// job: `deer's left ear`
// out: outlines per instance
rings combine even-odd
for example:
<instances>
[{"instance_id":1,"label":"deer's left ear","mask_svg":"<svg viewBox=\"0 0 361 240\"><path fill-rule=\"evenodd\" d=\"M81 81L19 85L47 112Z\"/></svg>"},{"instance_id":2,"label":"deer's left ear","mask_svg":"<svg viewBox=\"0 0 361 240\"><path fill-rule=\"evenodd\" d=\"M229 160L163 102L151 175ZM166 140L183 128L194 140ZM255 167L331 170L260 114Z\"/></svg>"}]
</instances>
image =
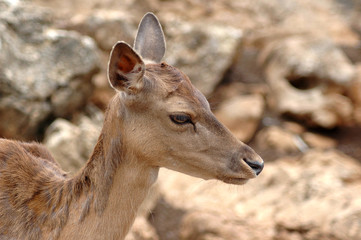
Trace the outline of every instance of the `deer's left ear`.
<instances>
[{"instance_id":1,"label":"deer's left ear","mask_svg":"<svg viewBox=\"0 0 361 240\"><path fill-rule=\"evenodd\" d=\"M125 92L130 94L134 94L141 90L143 86L143 76L145 71L145 67L144 63L142 59L127 43L123 42L119 42L114 45L110 55L110 59L108 65L108 79L111 86L116 90Z\"/></svg>"},{"instance_id":2,"label":"deer's left ear","mask_svg":"<svg viewBox=\"0 0 361 240\"><path fill-rule=\"evenodd\" d=\"M156 63L160 63L165 53L165 48L166 50L164 35L161 25L158 19L154 14L149 12L144 16L139 25L136 37L134 44L134 49L142 56L145 61L150 61Z\"/></svg>"}]
</instances>

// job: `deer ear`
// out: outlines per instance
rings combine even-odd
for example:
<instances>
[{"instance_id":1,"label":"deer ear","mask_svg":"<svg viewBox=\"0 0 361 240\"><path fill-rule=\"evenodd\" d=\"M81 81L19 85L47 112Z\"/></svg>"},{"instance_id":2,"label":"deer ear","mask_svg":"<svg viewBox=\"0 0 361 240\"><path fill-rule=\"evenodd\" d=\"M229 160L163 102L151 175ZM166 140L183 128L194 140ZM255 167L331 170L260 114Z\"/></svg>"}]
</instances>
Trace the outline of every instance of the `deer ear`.
<instances>
[{"instance_id":1,"label":"deer ear","mask_svg":"<svg viewBox=\"0 0 361 240\"><path fill-rule=\"evenodd\" d=\"M138 92L143 86L143 76L145 71L145 67L144 63L142 59L127 43L123 42L117 42L113 47L110 55L110 59L108 65L108 79L111 86L118 91L122 91L133 94Z\"/></svg>"},{"instance_id":2,"label":"deer ear","mask_svg":"<svg viewBox=\"0 0 361 240\"><path fill-rule=\"evenodd\" d=\"M156 63L160 63L165 53L165 41L163 31L161 26L156 16L152 13L147 13L141 21L139 25L137 34L134 45L134 49L145 59Z\"/></svg>"}]
</instances>

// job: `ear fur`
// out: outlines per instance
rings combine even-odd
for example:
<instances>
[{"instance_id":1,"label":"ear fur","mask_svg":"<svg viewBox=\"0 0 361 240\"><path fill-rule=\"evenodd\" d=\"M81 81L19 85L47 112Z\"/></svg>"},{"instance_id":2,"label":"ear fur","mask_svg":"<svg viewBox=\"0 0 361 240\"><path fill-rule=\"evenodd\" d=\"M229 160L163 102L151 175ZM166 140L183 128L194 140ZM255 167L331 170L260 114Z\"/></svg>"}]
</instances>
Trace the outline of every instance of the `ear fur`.
<instances>
[{"instance_id":1,"label":"ear fur","mask_svg":"<svg viewBox=\"0 0 361 240\"><path fill-rule=\"evenodd\" d=\"M138 29L137 35L134 44L134 49L141 55L143 59L156 63L160 63L165 53L165 41L163 31L161 26L156 16L152 13L147 13L143 18L140 23Z\"/></svg>"},{"instance_id":2,"label":"ear fur","mask_svg":"<svg viewBox=\"0 0 361 240\"><path fill-rule=\"evenodd\" d=\"M121 41L122 42L118 42L114 45L110 55L110 59L108 65L108 79L110 84L115 90L122 91L132 94L137 93L143 86L143 78L145 70L145 66L143 61L141 57L125 42Z\"/></svg>"}]
</instances>

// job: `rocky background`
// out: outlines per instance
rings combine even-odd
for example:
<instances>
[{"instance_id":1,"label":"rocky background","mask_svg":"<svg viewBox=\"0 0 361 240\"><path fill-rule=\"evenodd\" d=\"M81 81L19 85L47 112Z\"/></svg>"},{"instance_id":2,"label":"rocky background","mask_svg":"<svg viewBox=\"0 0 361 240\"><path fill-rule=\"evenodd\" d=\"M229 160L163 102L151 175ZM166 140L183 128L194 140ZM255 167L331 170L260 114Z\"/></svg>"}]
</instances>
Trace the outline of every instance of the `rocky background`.
<instances>
[{"instance_id":1,"label":"rocky background","mask_svg":"<svg viewBox=\"0 0 361 240\"><path fill-rule=\"evenodd\" d=\"M114 93L108 85L105 72L110 49L117 40L124 40L132 44L140 18L149 11L156 13L163 26L167 42L165 61L181 69L208 98L216 115L241 140L249 143L265 160L266 166L260 177L239 188L212 181L205 181L162 169L158 182L141 210L127 240L262 240L274 239L287 240L361 240L361 0L244 0L240 1L226 0L213 1L201 0L172 1L168 0L0 0L0 136L14 139L43 141L66 171L74 172L87 161L102 126L103 110Z\"/></svg>"}]
</instances>

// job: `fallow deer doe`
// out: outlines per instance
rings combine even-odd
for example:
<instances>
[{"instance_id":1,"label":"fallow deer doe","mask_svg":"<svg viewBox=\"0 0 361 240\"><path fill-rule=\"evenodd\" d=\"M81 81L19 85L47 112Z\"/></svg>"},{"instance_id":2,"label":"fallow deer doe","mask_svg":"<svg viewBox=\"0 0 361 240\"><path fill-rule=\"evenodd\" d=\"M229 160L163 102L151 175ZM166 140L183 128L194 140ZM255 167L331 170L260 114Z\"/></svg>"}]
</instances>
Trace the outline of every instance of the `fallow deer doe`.
<instances>
[{"instance_id":1,"label":"fallow deer doe","mask_svg":"<svg viewBox=\"0 0 361 240\"><path fill-rule=\"evenodd\" d=\"M40 144L0 139L0 239L6 240L73 239L124 239L135 218L139 206L147 194L150 187L156 180L160 166L205 179L216 179L233 184L243 184L260 173L263 167L263 160L249 147L235 138L213 115L206 99L191 83L188 77L179 70L161 61L165 52L165 43L162 28L154 14L148 13L143 18L139 26L135 42L134 48L123 42L116 43L111 52L108 68L108 77L111 87L117 90L107 109L102 130L93 152L86 164L76 175L72 177L63 172L47 150Z\"/></svg>"}]
</instances>

